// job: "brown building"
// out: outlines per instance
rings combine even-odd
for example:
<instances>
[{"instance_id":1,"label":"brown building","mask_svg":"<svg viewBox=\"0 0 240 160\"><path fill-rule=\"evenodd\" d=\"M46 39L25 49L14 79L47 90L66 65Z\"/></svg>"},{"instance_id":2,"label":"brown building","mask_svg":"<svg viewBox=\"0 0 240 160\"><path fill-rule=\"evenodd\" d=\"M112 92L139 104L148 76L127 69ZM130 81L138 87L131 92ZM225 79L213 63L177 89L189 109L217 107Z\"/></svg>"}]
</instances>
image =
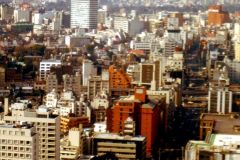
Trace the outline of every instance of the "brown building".
<instances>
[{"instance_id":1,"label":"brown building","mask_svg":"<svg viewBox=\"0 0 240 160\"><path fill-rule=\"evenodd\" d=\"M60 125L60 129L61 133L65 134L66 133L72 128L77 127L80 125L78 124L82 124L84 128L85 127L89 127L89 118L87 117L61 117Z\"/></svg>"},{"instance_id":2,"label":"brown building","mask_svg":"<svg viewBox=\"0 0 240 160\"><path fill-rule=\"evenodd\" d=\"M63 87L65 90L69 90L73 91L73 92L76 96L78 99L81 95L82 91L82 81L81 76L77 71L75 75L69 75L67 74L63 75Z\"/></svg>"},{"instance_id":3,"label":"brown building","mask_svg":"<svg viewBox=\"0 0 240 160\"><path fill-rule=\"evenodd\" d=\"M56 74L52 73L48 74L48 75L46 79L46 85L45 89L46 93L48 93L52 91L54 88L56 91L60 91L58 92L62 91L62 89L58 89L58 82Z\"/></svg>"},{"instance_id":4,"label":"brown building","mask_svg":"<svg viewBox=\"0 0 240 160\"><path fill-rule=\"evenodd\" d=\"M208 113L205 113L200 116L200 139L204 139L207 135L214 133L231 134L240 134L240 119L239 115L235 113L227 114Z\"/></svg>"},{"instance_id":5,"label":"brown building","mask_svg":"<svg viewBox=\"0 0 240 160\"><path fill-rule=\"evenodd\" d=\"M209 6L208 11L208 25L221 25L225 23L230 21L229 13L225 11L224 12L221 5L211 5L213 6Z\"/></svg>"}]
</instances>

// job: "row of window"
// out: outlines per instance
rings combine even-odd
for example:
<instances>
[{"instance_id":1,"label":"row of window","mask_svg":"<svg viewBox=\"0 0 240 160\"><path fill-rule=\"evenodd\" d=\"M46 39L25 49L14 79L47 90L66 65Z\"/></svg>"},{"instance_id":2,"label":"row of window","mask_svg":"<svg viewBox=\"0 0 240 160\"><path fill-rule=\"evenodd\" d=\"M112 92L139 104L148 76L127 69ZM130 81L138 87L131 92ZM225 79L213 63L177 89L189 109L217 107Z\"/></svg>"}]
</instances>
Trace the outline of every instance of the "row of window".
<instances>
[{"instance_id":1,"label":"row of window","mask_svg":"<svg viewBox=\"0 0 240 160\"><path fill-rule=\"evenodd\" d=\"M32 155L31 154L17 153L6 153L4 152L0 154L0 158L1 157L0 159L6 157L8 158L12 158L10 157L25 159L23 158L31 159L32 157Z\"/></svg>"},{"instance_id":2,"label":"row of window","mask_svg":"<svg viewBox=\"0 0 240 160\"><path fill-rule=\"evenodd\" d=\"M0 139L1 144L11 144L9 145L13 144L18 145L18 144L23 145L31 145L31 141L15 140L10 140L2 139L1 141Z\"/></svg>"},{"instance_id":3,"label":"row of window","mask_svg":"<svg viewBox=\"0 0 240 160\"><path fill-rule=\"evenodd\" d=\"M0 130L0 135L11 135L24 136L25 134L25 132L23 131L18 131L4 130Z\"/></svg>"},{"instance_id":4,"label":"row of window","mask_svg":"<svg viewBox=\"0 0 240 160\"><path fill-rule=\"evenodd\" d=\"M26 152L24 151L28 152L31 152L31 148L24 147L12 146L1 146L0 149L3 151L17 151L24 152L22 151Z\"/></svg>"}]
</instances>

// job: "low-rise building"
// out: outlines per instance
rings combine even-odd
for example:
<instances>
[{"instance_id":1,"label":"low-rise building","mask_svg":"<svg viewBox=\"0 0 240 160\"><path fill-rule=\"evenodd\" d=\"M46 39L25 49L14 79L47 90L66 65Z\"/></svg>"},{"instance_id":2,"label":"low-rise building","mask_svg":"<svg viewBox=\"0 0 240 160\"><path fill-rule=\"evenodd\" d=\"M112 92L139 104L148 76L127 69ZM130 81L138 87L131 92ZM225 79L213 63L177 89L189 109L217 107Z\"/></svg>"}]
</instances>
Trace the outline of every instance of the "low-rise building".
<instances>
[{"instance_id":1,"label":"low-rise building","mask_svg":"<svg viewBox=\"0 0 240 160\"><path fill-rule=\"evenodd\" d=\"M82 125L79 125L79 128L73 128L69 130L68 136L67 136L62 139L61 138L60 149L60 159L63 160L76 160L79 156L79 155L83 153L84 145L85 142L82 127Z\"/></svg>"},{"instance_id":2,"label":"low-rise building","mask_svg":"<svg viewBox=\"0 0 240 160\"><path fill-rule=\"evenodd\" d=\"M100 156L105 154L109 152L111 152L120 160L132 159L134 160L139 159L137 160L142 160L146 158L146 138L144 137L119 136L120 135L109 133L110 134L104 133L106 134L98 134L94 137L93 142L93 151L94 155L96 155Z\"/></svg>"}]
</instances>

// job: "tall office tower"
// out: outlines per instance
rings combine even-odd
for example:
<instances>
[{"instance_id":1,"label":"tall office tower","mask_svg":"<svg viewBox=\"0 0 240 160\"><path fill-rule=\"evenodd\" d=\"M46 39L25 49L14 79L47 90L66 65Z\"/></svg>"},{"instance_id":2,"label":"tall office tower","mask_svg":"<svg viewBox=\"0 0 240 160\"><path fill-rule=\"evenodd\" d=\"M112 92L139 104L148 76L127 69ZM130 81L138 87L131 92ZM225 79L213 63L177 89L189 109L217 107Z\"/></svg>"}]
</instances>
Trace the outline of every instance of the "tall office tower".
<instances>
[{"instance_id":1,"label":"tall office tower","mask_svg":"<svg viewBox=\"0 0 240 160\"><path fill-rule=\"evenodd\" d=\"M95 29L97 28L98 10L98 0L71 0L71 28L77 27L81 28L85 28L91 30L91 29Z\"/></svg>"},{"instance_id":2,"label":"tall office tower","mask_svg":"<svg viewBox=\"0 0 240 160\"><path fill-rule=\"evenodd\" d=\"M40 107L36 110L28 108L27 109L27 105L20 103L16 103L11 106L12 110L10 114L6 113L4 117L4 121L7 123L11 123L24 122L28 124L32 124L36 129L37 136L38 142L38 151L36 151L38 155L38 160L59 160L60 158L60 117L58 116L54 116L51 111L50 111L46 108L39 106ZM26 152L23 151L24 155Z\"/></svg>"}]
</instances>

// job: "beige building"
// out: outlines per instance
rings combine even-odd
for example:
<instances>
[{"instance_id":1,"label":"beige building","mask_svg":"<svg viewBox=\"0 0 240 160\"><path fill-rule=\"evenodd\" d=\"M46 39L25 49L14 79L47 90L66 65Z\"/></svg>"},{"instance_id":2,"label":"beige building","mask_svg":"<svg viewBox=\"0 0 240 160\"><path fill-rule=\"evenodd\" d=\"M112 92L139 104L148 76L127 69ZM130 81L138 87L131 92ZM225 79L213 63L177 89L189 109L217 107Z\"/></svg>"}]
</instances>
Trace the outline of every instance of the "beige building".
<instances>
[{"instance_id":1,"label":"beige building","mask_svg":"<svg viewBox=\"0 0 240 160\"><path fill-rule=\"evenodd\" d=\"M235 43L234 47L235 53L235 59L236 61L240 61L240 40L237 40Z\"/></svg>"},{"instance_id":2,"label":"beige building","mask_svg":"<svg viewBox=\"0 0 240 160\"><path fill-rule=\"evenodd\" d=\"M81 95L81 93L83 89L82 88L82 84L81 86L82 82L81 76L77 71L75 75L67 75L69 74L63 75L63 87L65 90L69 90L73 91L73 93L77 96L75 97L80 97Z\"/></svg>"},{"instance_id":3,"label":"beige building","mask_svg":"<svg viewBox=\"0 0 240 160\"><path fill-rule=\"evenodd\" d=\"M0 126L0 160L17 160L15 159L24 160L33 160L38 159L38 139L35 128L36 127L20 125L4 124Z\"/></svg>"},{"instance_id":4,"label":"beige building","mask_svg":"<svg viewBox=\"0 0 240 160\"><path fill-rule=\"evenodd\" d=\"M58 90L58 84L57 75L52 73L51 73L47 75L46 82L46 93L48 93L52 91L53 90L59 91Z\"/></svg>"},{"instance_id":5,"label":"beige building","mask_svg":"<svg viewBox=\"0 0 240 160\"><path fill-rule=\"evenodd\" d=\"M98 93L100 93L105 90L106 91L108 92L109 90L109 80L105 79L104 79L100 76L91 76L88 81L88 97L89 99L93 99L97 94Z\"/></svg>"},{"instance_id":6,"label":"beige building","mask_svg":"<svg viewBox=\"0 0 240 160\"><path fill-rule=\"evenodd\" d=\"M75 160L77 159L79 155L83 153L83 149L85 141L84 138L82 127L82 125L80 125L79 128L73 128L69 130L69 132L68 136L67 136L62 139L61 138L60 155L61 160Z\"/></svg>"},{"instance_id":7,"label":"beige building","mask_svg":"<svg viewBox=\"0 0 240 160\"><path fill-rule=\"evenodd\" d=\"M5 113L4 120L7 123L15 123L20 121L32 124L36 127L36 131L39 144L38 143L39 148L38 152L37 152L39 160L59 160L60 158L60 118L61 117L52 115L52 112L50 111L45 107L38 106L40 107L36 110L31 109L23 108L18 109L13 107L11 112L9 113Z\"/></svg>"}]
</instances>

